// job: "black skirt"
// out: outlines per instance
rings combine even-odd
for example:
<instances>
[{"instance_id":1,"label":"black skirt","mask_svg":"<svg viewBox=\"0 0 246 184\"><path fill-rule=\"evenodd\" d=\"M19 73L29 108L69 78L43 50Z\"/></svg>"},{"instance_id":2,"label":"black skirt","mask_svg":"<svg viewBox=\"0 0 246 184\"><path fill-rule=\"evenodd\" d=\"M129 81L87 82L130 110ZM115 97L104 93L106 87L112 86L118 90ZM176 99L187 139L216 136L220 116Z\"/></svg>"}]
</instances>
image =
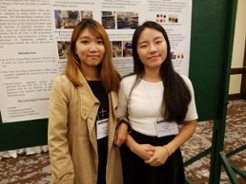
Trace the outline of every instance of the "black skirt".
<instances>
[{"instance_id":1,"label":"black skirt","mask_svg":"<svg viewBox=\"0 0 246 184\"><path fill-rule=\"evenodd\" d=\"M164 164L158 167L153 167L145 163L143 159L139 157L130 151L128 147L122 144L121 149L122 164L123 170L123 174L124 184L139 184L137 183L146 184L184 184L185 182L184 170L183 161L180 149L177 149L167 160ZM134 131L130 134L134 139L134 140L140 144L150 144L154 146L162 146L169 143L174 137L174 136L161 137L161 138L146 136Z\"/></svg>"}]
</instances>

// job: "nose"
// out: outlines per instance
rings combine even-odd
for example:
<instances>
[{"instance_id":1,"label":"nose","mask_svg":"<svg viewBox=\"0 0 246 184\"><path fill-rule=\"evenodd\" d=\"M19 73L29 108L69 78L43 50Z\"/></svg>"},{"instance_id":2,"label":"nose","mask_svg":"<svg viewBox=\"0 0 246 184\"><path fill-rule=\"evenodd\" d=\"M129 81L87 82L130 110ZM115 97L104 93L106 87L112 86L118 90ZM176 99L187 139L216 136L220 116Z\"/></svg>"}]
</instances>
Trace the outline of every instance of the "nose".
<instances>
[{"instance_id":1,"label":"nose","mask_svg":"<svg viewBox=\"0 0 246 184\"><path fill-rule=\"evenodd\" d=\"M92 42L90 46L90 52L97 52L97 44Z\"/></svg>"},{"instance_id":2,"label":"nose","mask_svg":"<svg viewBox=\"0 0 246 184\"><path fill-rule=\"evenodd\" d=\"M150 44L150 53L153 53L157 51L157 50L154 44L152 44L154 43Z\"/></svg>"}]
</instances>

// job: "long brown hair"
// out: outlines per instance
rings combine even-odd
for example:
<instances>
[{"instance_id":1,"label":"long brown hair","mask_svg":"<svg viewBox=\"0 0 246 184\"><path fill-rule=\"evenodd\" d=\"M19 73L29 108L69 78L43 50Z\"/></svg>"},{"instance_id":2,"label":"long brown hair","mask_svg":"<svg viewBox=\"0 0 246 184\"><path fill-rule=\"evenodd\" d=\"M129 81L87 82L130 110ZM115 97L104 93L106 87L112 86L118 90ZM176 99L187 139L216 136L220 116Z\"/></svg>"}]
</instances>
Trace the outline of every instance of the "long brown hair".
<instances>
[{"instance_id":1,"label":"long brown hair","mask_svg":"<svg viewBox=\"0 0 246 184\"><path fill-rule=\"evenodd\" d=\"M104 29L97 21L90 19L85 19L76 25L73 31L71 38L67 64L64 72L67 77L76 87L81 86L82 86L82 84L79 79L79 72L82 72L81 67L81 62L75 52L76 42L79 37L80 33L85 29L87 28L93 31L99 35L103 41L103 43L105 48L105 52L103 60L99 65L99 70L102 83L106 92L117 91L118 91L120 84L120 76L113 64L112 57L112 53L110 41L108 35Z\"/></svg>"}]
</instances>

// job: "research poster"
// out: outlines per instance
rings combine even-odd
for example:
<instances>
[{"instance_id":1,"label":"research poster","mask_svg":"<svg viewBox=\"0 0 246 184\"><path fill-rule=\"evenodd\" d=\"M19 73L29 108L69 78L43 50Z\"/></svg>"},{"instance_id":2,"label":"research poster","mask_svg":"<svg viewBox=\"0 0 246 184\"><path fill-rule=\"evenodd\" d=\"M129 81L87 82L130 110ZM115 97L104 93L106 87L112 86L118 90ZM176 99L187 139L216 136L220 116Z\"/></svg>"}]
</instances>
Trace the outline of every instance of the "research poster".
<instances>
[{"instance_id":1,"label":"research poster","mask_svg":"<svg viewBox=\"0 0 246 184\"><path fill-rule=\"evenodd\" d=\"M188 75L189 70L192 4L192 0L87 0L0 0L0 105L1 114L3 123L18 122L39 119L46 119L48 115L49 98L54 78L62 74L66 65L71 35L74 27L83 19L93 19L102 24L109 36L112 48L112 55L114 63L119 73L123 76L133 71L132 48L131 41L134 30L145 21L149 20L157 22L163 26L167 32L170 40L173 64L176 71L183 74Z\"/></svg>"}]
</instances>

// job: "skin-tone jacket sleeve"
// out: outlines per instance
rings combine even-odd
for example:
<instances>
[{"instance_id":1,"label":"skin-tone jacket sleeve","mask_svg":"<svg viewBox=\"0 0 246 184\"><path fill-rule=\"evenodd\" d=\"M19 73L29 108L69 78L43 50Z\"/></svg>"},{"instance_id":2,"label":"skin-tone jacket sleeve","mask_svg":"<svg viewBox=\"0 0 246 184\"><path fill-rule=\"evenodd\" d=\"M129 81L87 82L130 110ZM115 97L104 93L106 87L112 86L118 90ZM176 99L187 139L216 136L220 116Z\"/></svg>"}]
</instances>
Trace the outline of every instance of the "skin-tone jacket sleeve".
<instances>
[{"instance_id":1,"label":"skin-tone jacket sleeve","mask_svg":"<svg viewBox=\"0 0 246 184\"><path fill-rule=\"evenodd\" d=\"M49 118L48 129L48 144L49 148L50 160L52 172L52 184L74 184L74 170L73 165L69 151L67 136L68 129L67 126L69 98L68 91L68 87L62 77L57 77L54 81L51 95L50 100Z\"/></svg>"}]
</instances>

